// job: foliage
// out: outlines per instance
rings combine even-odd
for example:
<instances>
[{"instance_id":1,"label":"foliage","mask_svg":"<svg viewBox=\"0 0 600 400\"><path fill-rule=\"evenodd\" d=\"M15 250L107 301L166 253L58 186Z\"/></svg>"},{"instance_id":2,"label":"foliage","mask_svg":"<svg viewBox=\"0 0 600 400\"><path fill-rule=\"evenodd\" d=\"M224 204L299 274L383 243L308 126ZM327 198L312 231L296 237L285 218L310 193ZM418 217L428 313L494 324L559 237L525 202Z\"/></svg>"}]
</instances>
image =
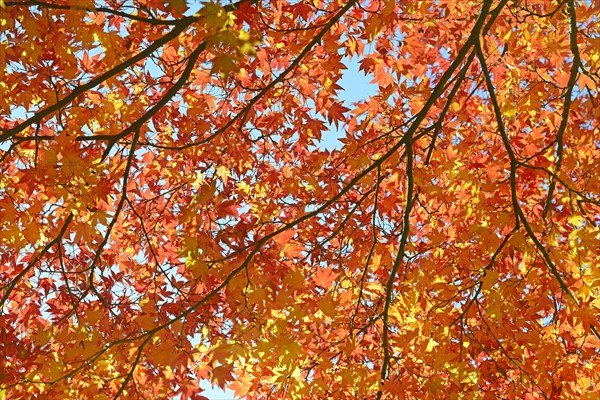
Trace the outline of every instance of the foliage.
<instances>
[{"instance_id":1,"label":"foliage","mask_svg":"<svg viewBox=\"0 0 600 400\"><path fill-rule=\"evenodd\" d=\"M191 1L2 0L0 4L0 86L0 356L0 396L12 399L202 398L199 380L230 388L241 398L554 399L597 399L600 392L598 313L600 308L600 98L600 2L593 0L412 0L250 1L199 4ZM352 58L377 88L355 104L345 101L340 79ZM325 146L341 133L339 147Z\"/></svg>"}]
</instances>

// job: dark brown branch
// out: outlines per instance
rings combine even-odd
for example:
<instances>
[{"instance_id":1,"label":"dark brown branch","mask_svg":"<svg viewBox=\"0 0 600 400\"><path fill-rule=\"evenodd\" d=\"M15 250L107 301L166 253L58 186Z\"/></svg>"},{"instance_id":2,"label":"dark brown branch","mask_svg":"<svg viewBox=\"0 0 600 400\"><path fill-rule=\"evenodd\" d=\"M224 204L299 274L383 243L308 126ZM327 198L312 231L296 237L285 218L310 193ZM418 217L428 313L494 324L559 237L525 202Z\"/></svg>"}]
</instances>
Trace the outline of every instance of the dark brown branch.
<instances>
[{"instance_id":1,"label":"dark brown branch","mask_svg":"<svg viewBox=\"0 0 600 400\"><path fill-rule=\"evenodd\" d=\"M144 50L109 70L86 83L76 88L70 93L54 104L39 111L34 115L11 129L4 130L0 137L0 141L6 140L18 134L28 127L34 124L39 123L47 116L61 109L87 91L101 84L112 77L117 75L138 62L148 57L155 51L175 38L192 24L202 17L192 17L187 19L182 19L171 31L154 42ZM231 11L237 9L239 5L253 0L243 0L224 7L225 11Z\"/></svg>"},{"instance_id":2,"label":"dark brown branch","mask_svg":"<svg viewBox=\"0 0 600 400\"><path fill-rule=\"evenodd\" d=\"M304 48L300 53L288 67L272 81L257 93L237 114L224 125L209 136L199 141L194 142L181 146L156 146L160 148L171 150L180 150L204 144L210 141L228 129L239 120L245 117L252 109L257 102L294 70L312 49L316 45L322 42L322 38L333 26L358 0L350 0L324 27Z\"/></svg>"},{"instance_id":3,"label":"dark brown branch","mask_svg":"<svg viewBox=\"0 0 600 400\"><path fill-rule=\"evenodd\" d=\"M466 73L470 66L472 62L474 57L474 53L471 53L468 58L458 75L455 83L450 92L443 108L437 121L433 127L435 129L428 151L425 162L425 165L429 165L433 152L435 148L436 141L440 131L443 125L443 122L453 100L458 90L464 81Z\"/></svg>"},{"instance_id":4,"label":"dark brown branch","mask_svg":"<svg viewBox=\"0 0 600 400\"><path fill-rule=\"evenodd\" d=\"M373 212L371 224L371 237L372 243L365 262L361 276L359 289L359 293L354 313L350 320L350 335L353 336L354 322L356 317L357 317L362 300L364 291L364 286L367 272L377 244L377 238L376 221L379 198L379 189L382 179L379 177L381 173L381 168L378 166L377 171L378 177L374 191L375 193L373 208Z\"/></svg>"},{"instance_id":5,"label":"dark brown branch","mask_svg":"<svg viewBox=\"0 0 600 400\"><path fill-rule=\"evenodd\" d=\"M143 352L144 347L148 344L153 337L155 333L151 333L147 335L147 336L137 349L137 353L135 358L132 364L130 369L126 375L124 380L113 398L115 400L122 395L128 384L131 380L133 378L133 374L141 359Z\"/></svg>"},{"instance_id":6,"label":"dark brown branch","mask_svg":"<svg viewBox=\"0 0 600 400\"><path fill-rule=\"evenodd\" d=\"M94 13L103 13L110 14L152 25L176 25L181 22L195 17L186 17L179 19L169 20L165 20L154 18L149 18L131 14L105 7L88 7L73 5L68 5L48 3L40 1L25 1L21 2L6 2L5 7L30 7L35 6L48 9L67 10L69 11L74 10L86 11Z\"/></svg>"},{"instance_id":7,"label":"dark brown branch","mask_svg":"<svg viewBox=\"0 0 600 400\"><path fill-rule=\"evenodd\" d=\"M558 283L562 291L577 304L579 304L577 299L568 287L563 279L545 247L539 240L533 230L520 206L517 196L516 173L519 164L517 160L504 126L501 110L498 102L493 84L481 46L477 43L476 48L477 54L486 82L487 89L498 126L498 130L500 134L505 148L508 154L510 161L510 181L513 206L517 223L522 222L527 234L540 252L548 268ZM596 328L592 326L592 331L596 336L598 333Z\"/></svg>"},{"instance_id":8,"label":"dark brown branch","mask_svg":"<svg viewBox=\"0 0 600 400\"><path fill-rule=\"evenodd\" d=\"M135 208L134 204L130 201L127 195L125 198L135 216L138 218L140 225L143 234L149 249L151 255L157 268L161 271L163 275L169 282L176 291L189 303L189 299L187 297L180 289L177 285L164 269L159 261L153 246L150 239L150 236L145 226L143 217Z\"/></svg>"},{"instance_id":9,"label":"dark brown branch","mask_svg":"<svg viewBox=\"0 0 600 400\"><path fill-rule=\"evenodd\" d=\"M17 284L37 263L53 246L59 244L66 232L69 225L73 219L73 214L70 213L66 219L57 237L48 243L44 247L14 279L9 283L1 288L6 290L0 301L0 314L2 313L2 309L5 303L8 299L12 291Z\"/></svg>"},{"instance_id":10,"label":"dark brown branch","mask_svg":"<svg viewBox=\"0 0 600 400\"><path fill-rule=\"evenodd\" d=\"M523 367L518 363L516 359L509 354L507 349L503 343L497 337L488 323L483 314L481 310L481 305L477 298L475 300L476 307L481 320L487 328L487 331L492 337L497 344L500 349L513 365L527 377L535 387L537 387L540 392L544 398L548 399L548 397L543 390L539 385Z\"/></svg>"},{"instance_id":11,"label":"dark brown branch","mask_svg":"<svg viewBox=\"0 0 600 400\"><path fill-rule=\"evenodd\" d=\"M569 17L570 27L570 47L573 57L572 65L565 95L564 105L561 118L561 122L558 129L556 137L557 149L556 155L555 174L559 174L562 165L564 145L564 136L568 123L573 91L578 79L581 62L579 51L577 45L577 23L575 7L572 0L567 0L567 9ZM554 190L556 185L556 181L551 179L549 186L547 199L541 217L545 220L550 209Z\"/></svg>"},{"instance_id":12,"label":"dark brown branch","mask_svg":"<svg viewBox=\"0 0 600 400\"><path fill-rule=\"evenodd\" d=\"M479 42L479 36L482 30L486 32L489 28L507 2L507 0L503 0L491 13L491 17L487 24L484 24L490 12L491 5L492 1L486 0L470 34L467 40L458 53L455 59L442 76L439 82L432 91L431 95L404 137L392 150L396 151L407 139L407 151L409 151L408 143L410 143L412 136L425 118L429 110L444 92L446 84L451 78L454 73L465 60L470 49ZM412 162L407 166L408 182L408 186L411 191L410 196L407 193L407 203L404 216L405 220L400 246L386 290L386 301L382 315L382 319L384 319L384 343L382 344L384 352L384 358L381 369L381 378L382 382L387 379L391 358L389 352L389 346L386 341L387 329L387 315L391 301L391 293L393 286L393 281L402 261L404 257L404 248L408 233L408 214L412 206L412 178L409 170L412 166ZM380 389L377 394L377 400L381 399L384 391Z\"/></svg>"},{"instance_id":13,"label":"dark brown branch","mask_svg":"<svg viewBox=\"0 0 600 400\"><path fill-rule=\"evenodd\" d=\"M95 252L92 262L89 268L89 283L87 288L79 298L78 302L81 302L86 295L91 291L95 293L107 311L111 311L111 309L94 285L94 275L97 264L104 249L107 244L113 228L117 221L126 201L127 191L127 187L133 161L135 155L135 151L140 134L139 129L134 135L132 140L130 153L128 157L124 172L120 199L112 219L107 227L106 232L102 241ZM73 310L74 313L77 310Z\"/></svg>"},{"instance_id":14,"label":"dark brown branch","mask_svg":"<svg viewBox=\"0 0 600 400\"><path fill-rule=\"evenodd\" d=\"M202 42L191 54L184 70L178 80L156 104L147 111L137 120L117 135L105 135L83 136L77 137L77 140L81 141L98 140L107 140L108 142L107 146L103 154L102 159L105 159L108 155L112 147L118 140L123 138L135 131L139 131L142 126L146 122L171 100L185 84L189 78L201 53L207 48L207 42Z\"/></svg>"},{"instance_id":15,"label":"dark brown branch","mask_svg":"<svg viewBox=\"0 0 600 400\"><path fill-rule=\"evenodd\" d=\"M178 25L171 31L153 43L144 50L104 73L86 83L76 88L70 93L54 104L39 111L34 115L28 119L14 127L5 131L0 136L0 141L3 141L14 136L28 127L34 124L39 123L47 116L59 110L67 105L85 92L101 84L107 80L147 57L159 48L178 36L182 32L196 20L186 20L185 22Z\"/></svg>"},{"instance_id":16,"label":"dark brown branch","mask_svg":"<svg viewBox=\"0 0 600 400\"><path fill-rule=\"evenodd\" d=\"M398 252L388 279L385 290L385 300L382 313L383 331L383 336L382 345L384 353L384 357L381 369L381 378L382 382L387 379L391 360L389 341L389 324L388 320L389 308L392 302L393 289L397 274L404 259L406 246L408 242L408 236L410 228L410 217L416 198L414 184L414 161L412 137L406 137L406 149L407 163L406 167L407 183L406 203L403 216L402 232ZM377 395L378 399L381 398L382 391L380 390Z\"/></svg>"}]
</instances>

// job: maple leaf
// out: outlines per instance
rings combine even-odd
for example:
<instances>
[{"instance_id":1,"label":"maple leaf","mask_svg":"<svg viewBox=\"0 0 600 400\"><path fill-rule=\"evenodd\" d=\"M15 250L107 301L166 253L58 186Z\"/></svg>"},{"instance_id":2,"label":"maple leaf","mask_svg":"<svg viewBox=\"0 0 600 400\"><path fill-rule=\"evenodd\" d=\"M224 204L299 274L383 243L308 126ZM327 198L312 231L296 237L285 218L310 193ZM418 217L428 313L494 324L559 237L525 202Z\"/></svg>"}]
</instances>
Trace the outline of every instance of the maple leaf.
<instances>
[{"instance_id":1,"label":"maple leaf","mask_svg":"<svg viewBox=\"0 0 600 400\"><path fill-rule=\"evenodd\" d=\"M337 128L341 121L343 123L345 119L344 113L345 113L351 110L341 104L336 102L336 103L331 104L326 107L327 117L330 124L333 123Z\"/></svg>"},{"instance_id":2,"label":"maple leaf","mask_svg":"<svg viewBox=\"0 0 600 400\"><path fill-rule=\"evenodd\" d=\"M186 0L167 0L166 3L170 9L172 9L176 15L183 15L184 13L187 9L188 8Z\"/></svg>"},{"instance_id":3,"label":"maple leaf","mask_svg":"<svg viewBox=\"0 0 600 400\"><path fill-rule=\"evenodd\" d=\"M213 1L195 5L185 0L0 2L2 31L0 78L0 344L3 362L0 377L0 398L92 399L155 398L202 399L202 380L235 391L237 397L281 399L528 398L598 399L600 329L598 320L600 192L599 26L597 1L399 1Z\"/></svg>"},{"instance_id":4,"label":"maple leaf","mask_svg":"<svg viewBox=\"0 0 600 400\"><path fill-rule=\"evenodd\" d=\"M212 67L212 72L216 72L221 73L225 76L230 76L228 75L239 70L235 62L235 58L228 55L216 56L212 61L213 69Z\"/></svg>"},{"instance_id":5,"label":"maple leaf","mask_svg":"<svg viewBox=\"0 0 600 400\"><path fill-rule=\"evenodd\" d=\"M228 365L221 365L212 369L211 374L211 379L212 383L223 389L225 388L227 383L233 380L232 370L232 366Z\"/></svg>"},{"instance_id":6,"label":"maple leaf","mask_svg":"<svg viewBox=\"0 0 600 400\"><path fill-rule=\"evenodd\" d=\"M279 245L283 246L287 244L296 234L296 230L294 229L288 229L284 230L275 236L274 239Z\"/></svg>"},{"instance_id":7,"label":"maple leaf","mask_svg":"<svg viewBox=\"0 0 600 400\"><path fill-rule=\"evenodd\" d=\"M319 286L326 289L330 287L337 277L339 275L330 269L324 268L318 268L314 276L313 277L313 281Z\"/></svg>"}]
</instances>

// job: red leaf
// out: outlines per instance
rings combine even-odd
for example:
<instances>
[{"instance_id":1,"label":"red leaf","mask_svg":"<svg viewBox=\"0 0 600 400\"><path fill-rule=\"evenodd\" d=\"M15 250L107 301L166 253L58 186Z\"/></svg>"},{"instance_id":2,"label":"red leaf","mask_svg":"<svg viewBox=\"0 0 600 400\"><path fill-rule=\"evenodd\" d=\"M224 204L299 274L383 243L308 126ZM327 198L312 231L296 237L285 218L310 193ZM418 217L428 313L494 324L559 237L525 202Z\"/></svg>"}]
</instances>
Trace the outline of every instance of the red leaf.
<instances>
[{"instance_id":1,"label":"red leaf","mask_svg":"<svg viewBox=\"0 0 600 400\"><path fill-rule=\"evenodd\" d=\"M313 277L313 281L319 286L325 288L329 288L335 279L337 278L338 274L333 272L330 268L318 268L317 271Z\"/></svg>"}]
</instances>

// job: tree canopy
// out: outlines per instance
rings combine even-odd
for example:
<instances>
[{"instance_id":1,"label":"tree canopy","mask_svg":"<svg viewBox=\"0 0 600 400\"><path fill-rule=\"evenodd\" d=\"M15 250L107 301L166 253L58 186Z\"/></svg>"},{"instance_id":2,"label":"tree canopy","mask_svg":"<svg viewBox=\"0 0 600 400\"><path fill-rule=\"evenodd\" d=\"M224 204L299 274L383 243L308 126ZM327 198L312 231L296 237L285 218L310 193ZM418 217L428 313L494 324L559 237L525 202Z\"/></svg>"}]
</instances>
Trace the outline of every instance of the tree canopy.
<instances>
[{"instance_id":1,"label":"tree canopy","mask_svg":"<svg viewBox=\"0 0 600 400\"><path fill-rule=\"evenodd\" d=\"M203 399L201 381L234 391L239 398L290 399L597 399L600 393L599 325L600 297L600 3L596 0L285 0L201 2L194 0L0 0L0 398L113 399ZM375 89L354 102L345 99L352 86L341 82L349 62L357 62Z\"/></svg>"}]
</instances>

